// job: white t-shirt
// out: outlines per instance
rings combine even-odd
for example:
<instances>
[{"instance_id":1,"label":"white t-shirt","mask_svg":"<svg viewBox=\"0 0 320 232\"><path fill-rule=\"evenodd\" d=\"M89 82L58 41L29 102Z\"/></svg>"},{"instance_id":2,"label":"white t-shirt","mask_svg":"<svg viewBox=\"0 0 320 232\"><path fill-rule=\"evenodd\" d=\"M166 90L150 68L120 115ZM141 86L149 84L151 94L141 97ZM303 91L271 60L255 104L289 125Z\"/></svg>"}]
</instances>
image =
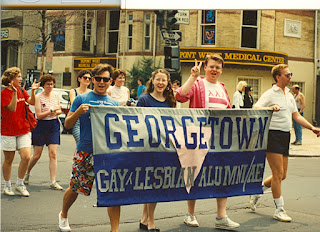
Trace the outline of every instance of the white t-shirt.
<instances>
[{"instance_id":1,"label":"white t-shirt","mask_svg":"<svg viewBox=\"0 0 320 232\"><path fill-rule=\"evenodd\" d=\"M240 109L240 107L243 107L244 103L243 97L242 93L237 90L234 94L233 97L233 104L235 107L235 109Z\"/></svg>"},{"instance_id":2,"label":"white t-shirt","mask_svg":"<svg viewBox=\"0 0 320 232\"><path fill-rule=\"evenodd\" d=\"M128 92L129 92L128 88L124 86L118 87L114 86L110 86L108 89L109 92L110 90L111 96L111 97L119 102L120 106L125 106L127 101L129 100Z\"/></svg>"},{"instance_id":3,"label":"white t-shirt","mask_svg":"<svg viewBox=\"0 0 320 232\"><path fill-rule=\"evenodd\" d=\"M205 79L203 79L204 84L205 88L205 108L211 108L222 109L226 109L228 105L228 99L224 90L219 82L218 82L215 84L209 82Z\"/></svg>"},{"instance_id":4,"label":"white t-shirt","mask_svg":"<svg viewBox=\"0 0 320 232\"><path fill-rule=\"evenodd\" d=\"M297 112L297 107L293 95L289 92L289 88L285 87L285 94L277 85L273 85L273 87L262 94L262 95L255 105L259 107L267 107L271 106L275 104L280 107L280 111L273 113L271 120L269 130L278 130L286 132L289 132L292 126L292 113Z\"/></svg>"}]
</instances>

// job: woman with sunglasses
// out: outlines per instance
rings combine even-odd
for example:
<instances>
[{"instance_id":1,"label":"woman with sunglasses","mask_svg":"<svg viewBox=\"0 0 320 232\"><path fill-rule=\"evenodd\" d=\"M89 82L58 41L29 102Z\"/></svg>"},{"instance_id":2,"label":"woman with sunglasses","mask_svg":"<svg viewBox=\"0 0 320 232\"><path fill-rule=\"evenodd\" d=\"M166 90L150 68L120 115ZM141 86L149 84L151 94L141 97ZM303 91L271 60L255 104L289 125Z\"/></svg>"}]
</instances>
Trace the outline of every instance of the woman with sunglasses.
<instances>
[{"instance_id":1,"label":"woman with sunglasses","mask_svg":"<svg viewBox=\"0 0 320 232\"><path fill-rule=\"evenodd\" d=\"M124 86L123 87L126 78L126 74L125 71L118 69L116 70L115 70L112 76L112 77L114 84L114 85L109 87L107 91L108 91L108 95L119 102L120 106L125 106L127 102L130 98L130 92L128 88Z\"/></svg>"},{"instance_id":2,"label":"woman with sunglasses","mask_svg":"<svg viewBox=\"0 0 320 232\"><path fill-rule=\"evenodd\" d=\"M137 102L137 107L169 107L176 108L176 100L172 88L172 84L170 80L170 74L164 69L158 69L153 72L151 77L147 84L146 90L146 94L142 95L139 99L138 104ZM143 230L157 232L161 230L155 227L154 218L154 213L157 203L148 203L144 204L142 217L140 223L140 229Z\"/></svg>"},{"instance_id":3,"label":"woman with sunglasses","mask_svg":"<svg viewBox=\"0 0 320 232\"><path fill-rule=\"evenodd\" d=\"M77 76L78 88L71 89L69 95L70 104L71 106L73 102L76 97L77 96L81 94L88 93L86 92L92 91L87 87L90 85L91 81L92 75L91 71L84 69L79 72ZM76 142L77 145L80 139L80 124L79 120L78 120L72 129L72 134Z\"/></svg>"}]
</instances>

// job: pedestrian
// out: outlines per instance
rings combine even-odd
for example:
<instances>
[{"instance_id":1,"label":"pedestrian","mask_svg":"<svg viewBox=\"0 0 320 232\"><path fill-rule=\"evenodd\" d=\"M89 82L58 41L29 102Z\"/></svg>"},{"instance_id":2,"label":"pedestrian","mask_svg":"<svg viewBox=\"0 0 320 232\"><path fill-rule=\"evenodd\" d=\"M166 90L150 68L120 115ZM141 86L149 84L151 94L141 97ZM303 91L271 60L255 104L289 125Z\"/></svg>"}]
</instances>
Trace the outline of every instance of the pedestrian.
<instances>
[{"instance_id":1,"label":"pedestrian","mask_svg":"<svg viewBox=\"0 0 320 232\"><path fill-rule=\"evenodd\" d=\"M15 189L18 192L23 196L27 197L30 195L23 182L30 158L31 152L31 133L29 124L26 118L25 106L26 102L29 104L34 105L35 101L35 90L39 88L39 84L34 81L31 87L31 98L29 95L21 86L22 78L20 69L16 67L11 67L3 72L1 83L6 87L1 92L1 148L4 154L4 160L2 164L2 172L5 182L3 194L10 196L14 196L15 194L11 186L11 175L12 165L16 150L18 150L21 160L18 169L18 174Z\"/></svg>"},{"instance_id":2,"label":"pedestrian","mask_svg":"<svg viewBox=\"0 0 320 232\"><path fill-rule=\"evenodd\" d=\"M120 106L125 106L130 98L130 92L128 88L124 86L123 87L126 77L126 72L122 70L118 69L116 69L112 75L112 80L113 78L114 85L109 87L107 91L108 93L111 97L119 102Z\"/></svg>"},{"instance_id":3,"label":"pedestrian","mask_svg":"<svg viewBox=\"0 0 320 232\"><path fill-rule=\"evenodd\" d=\"M174 82L173 80L172 87L174 93L174 97L176 94L177 89L181 86L181 84L179 80L175 80ZM179 102L176 103L176 108L181 108L181 103Z\"/></svg>"},{"instance_id":4,"label":"pedestrian","mask_svg":"<svg viewBox=\"0 0 320 232\"><path fill-rule=\"evenodd\" d=\"M172 85L170 80L170 76L169 72L164 69L158 69L153 72L151 77L147 84L146 94L142 95L139 99L137 106L140 107L176 107L176 100L172 89ZM156 232L161 230L155 227L154 216L155 209L157 203L146 203L143 208L143 212L139 228L143 230L151 231Z\"/></svg>"},{"instance_id":5,"label":"pedestrian","mask_svg":"<svg viewBox=\"0 0 320 232\"><path fill-rule=\"evenodd\" d=\"M300 88L299 85L293 85L292 88L293 94L294 92L294 97L298 110L298 112L302 115L300 116L304 116L305 101L305 97L303 93L300 92ZM293 119L293 126L295 133L295 141L291 144L296 145L302 145L302 126L299 124Z\"/></svg>"},{"instance_id":6,"label":"pedestrian","mask_svg":"<svg viewBox=\"0 0 320 232\"><path fill-rule=\"evenodd\" d=\"M252 96L253 90L251 86L246 86L245 89L244 101L244 105L243 108L252 108L253 106L254 100Z\"/></svg>"},{"instance_id":7,"label":"pedestrian","mask_svg":"<svg viewBox=\"0 0 320 232\"><path fill-rule=\"evenodd\" d=\"M137 91L137 98L138 100L141 96L142 95L143 95L146 89L146 86L144 84L144 79L140 77L141 78L138 78L137 82L138 86Z\"/></svg>"},{"instance_id":8,"label":"pedestrian","mask_svg":"<svg viewBox=\"0 0 320 232\"><path fill-rule=\"evenodd\" d=\"M245 88L247 85L248 84L244 81L239 81L239 83L237 85L237 91L234 93L233 98L233 108L238 109L243 108L244 104L244 100L243 95Z\"/></svg>"},{"instance_id":9,"label":"pedestrian","mask_svg":"<svg viewBox=\"0 0 320 232\"><path fill-rule=\"evenodd\" d=\"M294 98L287 87L289 85L292 75L287 64L280 64L273 67L271 72L276 84L272 86L272 88L263 93L253 108L257 109L261 108L268 107L274 111L271 120L269 128L267 151L266 156L273 175L266 178L263 182L262 190L264 192L271 187L272 194L276 209L273 218L280 221L287 222L292 221L291 217L289 217L284 209L284 201L281 188L282 181L286 178L287 174L289 153L290 131L292 124L292 118L301 125L311 130L319 137L320 135L320 128L316 128L309 123L305 118L301 116L297 109ZM256 211L256 206L258 201L261 196L259 194L250 196L250 207L252 211Z\"/></svg>"},{"instance_id":10,"label":"pedestrian","mask_svg":"<svg viewBox=\"0 0 320 232\"><path fill-rule=\"evenodd\" d=\"M45 74L40 77L39 81L41 86L45 90L35 96L35 112L38 122L37 126L32 133L33 156L31 157L26 175L25 174L24 184L29 184L30 174L32 169L36 164L41 157L44 146L45 144L48 148L49 160L50 182L49 187L54 190L62 190L63 188L56 182L57 166L57 153L58 145L60 145L60 125L58 119L58 115L62 113L58 94L53 91L54 86L56 82L55 77L50 74Z\"/></svg>"},{"instance_id":11,"label":"pedestrian","mask_svg":"<svg viewBox=\"0 0 320 232\"><path fill-rule=\"evenodd\" d=\"M204 65L205 77L200 76L202 62L198 63L195 59L195 66L191 70L191 74L187 81L177 90L176 99L181 102L185 102L189 100L189 108L204 108L223 109L232 108L228 94L224 86L224 84L218 81L224 66L224 60L220 55L216 54L206 55ZM215 220L215 227L221 229L226 229L226 230L239 227L240 225L228 218L226 212L227 198L216 198L217 204L217 216ZM200 226L195 215L195 206L196 200L188 200L188 209L183 222L189 226Z\"/></svg>"},{"instance_id":12,"label":"pedestrian","mask_svg":"<svg viewBox=\"0 0 320 232\"><path fill-rule=\"evenodd\" d=\"M92 135L90 113L89 109L91 105L119 106L119 103L107 94L107 90L112 81L111 77L113 73L113 66L106 64L98 64L92 71L93 76L92 81L94 85L93 91L88 92L77 96L74 101L68 114L65 122L65 126L67 129L72 128L78 119L80 119L80 140L77 145L77 149L74 155L72 169L72 173L69 186L64 194L62 209L59 215L59 227L61 231L71 231L68 220L68 212L70 208L76 200L79 193L89 196L91 192L94 180L93 152ZM120 210L120 206L115 206L113 207L108 207L108 212L111 224L111 228L112 232L119 232Z\"/></svg>"},{"instance_id":13,"label":"pedestrian","mask_svg":"<svg viewBox=\"0 0 320 232\"><path fill-rule=\"evenodd\" d=\"M73 102L76 97L77 96L84 93L91 91L88 87L89 86L91 82L92 74L90 70L88 70L84 69L79 72L77 76L78 87L71 90L70 89L69 98L70 104L71 106ZM77 121L73 127L72 130L72 134L75 140L75 141L77 145L80 139L80 122L78 119Z\"/></svg>"}]
</instances>

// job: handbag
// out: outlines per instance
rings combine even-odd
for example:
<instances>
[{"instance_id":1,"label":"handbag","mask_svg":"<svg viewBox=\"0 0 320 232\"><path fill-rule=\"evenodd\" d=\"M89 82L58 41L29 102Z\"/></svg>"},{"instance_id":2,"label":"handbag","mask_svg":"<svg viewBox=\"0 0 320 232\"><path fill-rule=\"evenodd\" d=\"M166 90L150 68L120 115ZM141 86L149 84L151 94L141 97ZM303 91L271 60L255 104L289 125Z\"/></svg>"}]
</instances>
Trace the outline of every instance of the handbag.
<instances>
[{"instance_id":1,"label":"handbag","mask_svg":"<svg viewBox=\"0 0 320 232\"><path fill-rule=\"evenodd\" d=\"M26 115L25 117L28 123L29 123L30 129L32 131L36 128L37 124L37 120L34 115L32 111L31 111L27 102L25 102L25 111ZM22 92L24 91L23 88L20 88Z\"/></svg>"}]
</instances>

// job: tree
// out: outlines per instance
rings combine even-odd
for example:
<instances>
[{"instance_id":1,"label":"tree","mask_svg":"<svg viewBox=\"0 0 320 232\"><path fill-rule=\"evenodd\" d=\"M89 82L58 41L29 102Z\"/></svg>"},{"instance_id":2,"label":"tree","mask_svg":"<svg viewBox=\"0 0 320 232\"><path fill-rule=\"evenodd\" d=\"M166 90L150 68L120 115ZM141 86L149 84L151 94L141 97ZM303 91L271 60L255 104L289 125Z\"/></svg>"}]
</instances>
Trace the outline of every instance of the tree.
<instances>
[{"instance_id":1,"label":"tree","mask_svg":"<svg viewBox=\"0 0 320 232\"><path fill-rule=\"evenodd\" d=\"M139 62L130 69L132 70L128 70L128 76L130 81L129 84L129 88L131 91L131 97L133 97L137 96L137 88L138 86L137 81L139 77L143 78L144 82L146 83L150 78L152 74L152 72L159 68L161 68L160 65L160 61L158 65L154 65L154 62L152 58L148 58L142 57L142 59L138 61Z\"/></svg>"}]
</instances>

